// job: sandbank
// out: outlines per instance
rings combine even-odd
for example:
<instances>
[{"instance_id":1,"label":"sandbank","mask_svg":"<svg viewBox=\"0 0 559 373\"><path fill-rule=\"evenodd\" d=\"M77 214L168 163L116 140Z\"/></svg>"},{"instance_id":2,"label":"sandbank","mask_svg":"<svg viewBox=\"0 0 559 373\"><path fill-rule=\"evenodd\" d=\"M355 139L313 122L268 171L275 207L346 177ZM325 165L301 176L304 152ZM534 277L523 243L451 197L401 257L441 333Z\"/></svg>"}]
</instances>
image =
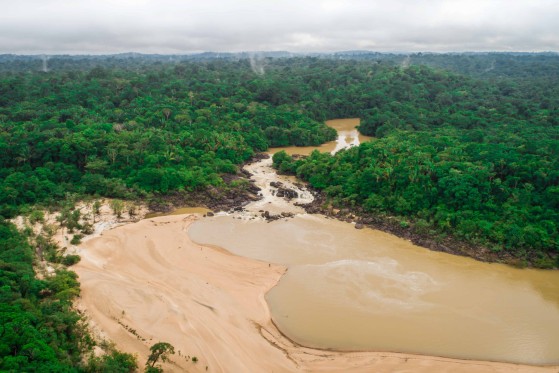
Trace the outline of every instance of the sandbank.
<instances>
[{"instance_id":1,"label":"sandbank","mask_svg":"<svg viewBox=\"0 0 559 373\"><path fill-rule=\"evenodd\" d=\"M151 345L160 341L171 342L177 353L172 356L172 362L163 365L164 371L217 372L454 372L557 372L558 367L547 366L541 367L492 362L473 361L387 352L342 352L319 350L300 346L283 337L271 320L270 313L264 298L267 291L277 283L285 271L285 267L233 255L222 249L202 246L192 242L187 235L187 228L199 215L176 215L146 219L109 230L83 243L79 249L82 260L72 268L78 273L81 285L81 296L76 306L86 314L96 336L115 342L117 347L124 351L137 354L140 367L145 363ZM194 355L199 361L192 362Z\"/></svg>"}]
</instances>

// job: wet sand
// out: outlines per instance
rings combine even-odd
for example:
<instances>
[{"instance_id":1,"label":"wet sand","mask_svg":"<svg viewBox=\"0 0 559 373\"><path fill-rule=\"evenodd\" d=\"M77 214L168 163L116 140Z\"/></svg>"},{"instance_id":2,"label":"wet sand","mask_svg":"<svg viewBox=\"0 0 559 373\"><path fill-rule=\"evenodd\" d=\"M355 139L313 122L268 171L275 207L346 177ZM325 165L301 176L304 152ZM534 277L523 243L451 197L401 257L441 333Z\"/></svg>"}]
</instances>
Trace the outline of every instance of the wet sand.
<instances>
[{"instance_id":1,"label":"wet sand","mask_svg":"<svg viewBox=\"0 0 559 373\"><path fill-rule=\"evenodd\" d=\"M178 354L172 355L172 363L164 365L165 371L223 372L438 372L557 372L558 367L541 367L463 360L395 353L373 352L338 352L306 348L296 345L283 336L272 323L265 295L279 280L285 271L285 267L233 255L221 249L201 246L192 242L186 233L188 226L196 219L195 215L177 215L147 219L103 232L101 236L87 241L80 248L81 262L72 268L80 275L82 294L77 306L86 312L97 335L114 341L120 350L137 354L140 367L145 363L151 345L162 340L173 344ZM196 364L190 360L195 355L199 360Z\"/></svg>"}]
</instances>

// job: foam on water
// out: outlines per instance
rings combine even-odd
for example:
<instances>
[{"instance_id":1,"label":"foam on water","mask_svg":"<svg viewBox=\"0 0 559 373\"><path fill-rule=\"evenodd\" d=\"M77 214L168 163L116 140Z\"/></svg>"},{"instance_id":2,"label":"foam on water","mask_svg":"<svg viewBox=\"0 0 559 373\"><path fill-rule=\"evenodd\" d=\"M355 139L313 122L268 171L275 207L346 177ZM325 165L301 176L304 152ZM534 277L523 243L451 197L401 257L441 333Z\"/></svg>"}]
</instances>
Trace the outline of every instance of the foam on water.
<instances>
[{"instance_id":1,"label":"foam on water","mask_svg":"<svg viewBox=\"0 0 559 373\"><path fill-rule=\"evenodd\" d=\"M303 275L308 279L312 279L301 284L311 291L320 294L324 287L324 283L328 284L331 290L336 292L338 296L343 297L345 302L368 310L372 312L389 307L409 310L427 307L430 303L421 299L422 295L438 290L441 286L432 277L425 273L421 272L406 271L401 268L396 260L384 257L371 261L349 259L339 260L322 264L311 264L290 267L290 275L297 276Z\"/></svg>"}]
</instances>

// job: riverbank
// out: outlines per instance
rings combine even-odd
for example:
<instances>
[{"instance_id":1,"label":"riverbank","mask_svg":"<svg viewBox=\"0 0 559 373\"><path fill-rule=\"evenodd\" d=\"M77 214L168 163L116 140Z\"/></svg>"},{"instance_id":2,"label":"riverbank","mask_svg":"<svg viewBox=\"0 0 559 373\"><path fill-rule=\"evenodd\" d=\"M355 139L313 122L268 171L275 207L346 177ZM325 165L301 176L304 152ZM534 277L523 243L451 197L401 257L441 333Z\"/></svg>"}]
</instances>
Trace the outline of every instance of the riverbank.
<instances>
[{"instance_id":1,"label":"riverbank","mask_svg":"<svg viewBox=\"0 0 559 373\"><path fill-rule=\"evenodd\" d=\"M197 217L193 215L178 215L147 219L104 232L102 236L86 241L81 248L82 261L73 267L80 277L82 293L78 306L88 317L95 330L105 338L114 341L119 349L138 355L140 366L144 362L153 343L163 340L174 345L177 352L172 358L172 363L165 365L166 371L201 371L218 372L243 371L289 372L310 371L349 372L371 371L380 372L408 371L419 372L555 372L558 367L538 367L499 363L471 361L385 352L337 352L305 348L290 341L281 334L272 322L264 296L279 280L285 271L284 267L233 255L221 249L198 245L189 240L186 230ZM195 355L198 361L191 361Z\"/></svg>"},{"instance_id":2,"label":"riverbank","mask_svg":"<svg viewBox=\"0 0 559 373\"><path fill-rule=\"evenodd\" d=\"M164 196L154 197L144 203L149 207L151 213L168 213L177 209L188 207L204 207L214 211L239 211L244 206L249 203L260 199L259 193L260 189L250 180L251 174L244 169L243 167L270 157L266 154L258 153L242 165L239 169L236 174L223 174L224 185L217 187L210 186L200 190L185 192L172 192Z\"/></svg>"},{"instance_id":3,"label":"riverbank","mask_svg":"<svg viewBox=\"0 0 559 373\"><path fill-rule=\"evenodd\" d=\"M338 206L334 207L323 192L313 188L303 181L298 179L295 183L312 193L312 201L307 203L294 203L310 214L320 214L341 221L355 224L358 230L365 227L382 231L410 241L414 244L435 251L472 258L479 261L493 263L500 263L522 268L526 267L550 269L549 267L540 265L539 257L529 255L525 258L518 258L504 250L494 251L484 245L467 242L451 235L442 235L417 227L413 222L403 218L387 215L367 213L360 207L346 206ZM189 206L197 206L204 205L215 211L241 211L246 205L259 199L261 194L261 187L257 186L251 178L252 174L243 167L241 174L249 184L242 189L229 192L229 198L197 198L190 202ZM249 166L269 157L269 154L259 154L244 164L244 166ZM286 194L285 199L290 202L291 197ZM551 259L544 262L548 264L556 260ZM174 203L175 206L180 206L180 203Z\"/></svg>"},{"instance_id":4,"label":"riverbank","mask_svg":"<svg viewBox=\"0 0 559 373\"><path fill-rule=\"evenodd\" d=\"M500 263L522 268L526 267L543 268L538 263L538 257L518 258L503 250L499 251L492 251L487 246L473 244L449 235L432 234L415 226L413 222L406 219L393 216L363 212L363 208L348 206L338 206L334 207L323 192L306 186L312 191L314 198L312 202L299 205L309 214L321 214L327 217L350 223L355 223L356 228L360 229L365 227L382 231L410 241L414 244L435 251L444 252L450 254L470 257L479 261L493 263Z\"/></svg>"}]
</instances>

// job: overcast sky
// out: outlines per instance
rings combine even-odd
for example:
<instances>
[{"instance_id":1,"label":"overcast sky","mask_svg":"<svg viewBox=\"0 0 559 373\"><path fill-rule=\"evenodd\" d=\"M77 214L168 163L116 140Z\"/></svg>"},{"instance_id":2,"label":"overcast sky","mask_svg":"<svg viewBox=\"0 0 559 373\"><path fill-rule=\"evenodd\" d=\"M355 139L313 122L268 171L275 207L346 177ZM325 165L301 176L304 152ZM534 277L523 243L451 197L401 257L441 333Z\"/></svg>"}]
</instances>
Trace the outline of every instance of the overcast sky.
<instances>
[{"instance_id":1,"label":"overcast sky","mask_svg":"<svg viewBox=\"0 0 559 373\"><path fill-rule=\"evenodd\" d=\"M401 51L559 51L559 0L249 0L0 0L0 53L41 54L68 53L72 54L136 52L149 53L188 53L206 51L262 51L283 50L297 52L337 51L348 50Z\"/></svg>"}]
</instances>

